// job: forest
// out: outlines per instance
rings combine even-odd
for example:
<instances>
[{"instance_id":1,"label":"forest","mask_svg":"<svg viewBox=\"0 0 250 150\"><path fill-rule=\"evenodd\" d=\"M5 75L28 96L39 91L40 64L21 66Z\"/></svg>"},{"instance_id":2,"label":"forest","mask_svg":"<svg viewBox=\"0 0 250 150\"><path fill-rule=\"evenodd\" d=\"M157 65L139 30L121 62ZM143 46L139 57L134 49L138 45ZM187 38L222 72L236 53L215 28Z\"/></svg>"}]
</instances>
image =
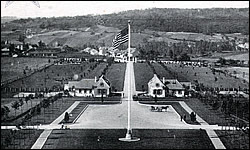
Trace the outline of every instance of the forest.
<instances>
[{"instance_id":1,"label":"forest","mask_svg":"<svg viewBox=\"0 0 250 150\"><path fill-rule=\"evenodd\" d=\"M30 28L34 31L38 31L44 29L59 29L63 30L73 28L77 28L90 27L96 25L101 25L120 28L121 29L126 25L128 20L131 20L133 27L133 32L141 32L145 29L149 29L157 31L172 32L191 32L208 34L215 33L240 33L248 35L249 33L249 8L223 8L201 9L193 9L161 8L151 8L153 9L137 10L132 10L116 13L104 15L91 15L68 17L57 17L47 18L43 17L14 20L14 21L3 23L6 25L2 27L1 31L20 30Z\"/></svg>"}]
</instances>

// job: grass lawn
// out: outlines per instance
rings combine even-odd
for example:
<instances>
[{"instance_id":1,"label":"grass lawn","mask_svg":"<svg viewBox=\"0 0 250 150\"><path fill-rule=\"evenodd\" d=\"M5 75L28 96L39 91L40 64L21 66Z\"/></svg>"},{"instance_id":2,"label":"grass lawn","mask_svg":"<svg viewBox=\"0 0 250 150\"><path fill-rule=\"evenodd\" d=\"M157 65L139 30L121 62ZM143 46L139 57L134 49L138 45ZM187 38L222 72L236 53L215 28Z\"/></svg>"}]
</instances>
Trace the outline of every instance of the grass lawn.
<instances>
[{"instance_id":1,"label":"grass lawn","mask_svg":"<svg viewBox=\"0 0 250 150\"><path fill-rule=\"evenodd\" d=\"M9 57L1 57L1 82L19 77L20 77L24 76L23 71L25 68L26 70L26 74L27 73L34 71L34 69L37 69L47 64L51 64L53 63L53 59L51 59L50 63L48 62L49 58L37 58L19 57L15 58ZM27 67L29 68L26 69L26 67Z\"/></svg>"},{"instance_id":2,"label":"grass lawn","mask_svg":"<svg viewBox=\"0 0 250 150\"><path fill-rule=\"evenodd\" d=\"M96 65L96 62L90 62L92 63L86 62L84 62L79 65L72 64L62 65L54 65L40 71L36 72L33 74L22 79L13 82L9 84L4 86L5 87L14 88L18 88L18 89L22 88L29 91L34 91L38 89L39 88L43 90L44 90L44 88L52 89L56 89L63 88L65 82L66 82L73 79L74 75L78 75L78 79L84 78L88 78L89 73L92 72L90 68ZM2 90L1 91L2 97L6 97L13 96L13 95L18 92L13 91L11 92L6 92Z\"/></svg>"},{"instance_id":3,"label":"grass lawn","mask_svg":"<svg viewBox=\"0 0 250 150\"><path fill-rule=\"evenodd\" d=\"M249 149L249 134L247 134L242 131L223 131L215 130L215 131L227 149Z\"/></svg>"},{"instance_id":4,"label":"grass lawn","mask_svg":"<svg viewBox=\"0 0 250 150\"><path fill-rule=\"evenodd\" d=\"M121 130L121 129L90 129L86 130L53 130L52 134L51 134L42 149L73 149L71 148L78 149L125 149L123 148L130 149L185 149L214 149L214 147L204 130L166 130L156 129L152 130L138 129L133 129L133 135L140 138L142 140L135 142L124 142L117 140L122 137L125 137L126 131L125 129ZM100 140L98 140L98 135L99 137Z\"/></svg>"},{"instance_id":5,"label":"grass lawn","mask_svg":"<svg viewBox=\"0 0 250 150\"><path fill-rule=\"evenodd\" d=\"M248 83L249 81L249 67L219 67L221 68L216 68L216 69L225 71L226 70L234 76L238 76L236 77L241 78L247 81Z\"/></svg>"},{"instance_id":6,"label":"grass lawn","mask_svg":"<svg viewBox=\"0 0 250 150\"><path fill-rule=\"evenodd\" d=\"M34 125L45 124L49 124L51 123L57 118L67 109L75 102L73 101L68 101L63 99L59 99L52 104L48 107L44 109L45 108L41 108L41 112L40 115L34 115L30 120L25 122L25 125ZM22 117L18 119L11 122L4 122L0 124L4 125L16 125L20 123L24 117Z\"/></svg>"},{"instance_id":7,"label":"grass lawn","mask_svg":"<svg viewBox=\"0 0 250 150\"><path fill-rule=\"evenodd\" d=\"M152 80L153 74L153 72L149 65L146 63L134 63L134 69L135 79L136 91L143 91L143 89L147 91L148 89L148 83L151 78Z\"/></svg>"},{"instance_id":8,"label":"grass lawn","mask_svg":"<svg viewBox=\"0 0 250 150\"><path fill-rule=\"evenodd\" d=\"M190 82L194 83L194 80L198 80L199 83L203 83L204 86L215 88L217 87L220 88L238 88L239 86L242 88L249 88L249 86L247 82L245 83L243 83L243 79L237 79L228 75L225 75L221 73L217 72L214 74L213 74L211 69L207 67L198 67L186 66L180 67L180 65L176 64L165 64L170 71L175 72L176 72L177 75L185 76L187 80L192 81ZM215 81L215 76L217 79L217 81ZM195 74L196 72L196 76Z\"/></svg>"},{"instance_id":9,"label":"grass lawn","mask_svg":"<svg viewBox=\"0 0 250 150\"><path fill-rule=\"evenodd\" d=\"M106 66L108 64L103 62L99 64L98 63L97 67L90 71L90 72L87 76L86 78L90 78L94 79L95 77L99 78L97 77L101 76L103 70Z\"/></svg>"},{"instance_id":10,"label":"grass lawn","mask_svg":"<svg viewBox=\"0 0 250 150\"><path fill-rule=\"evenodd\" d=\"M106 78L109 79L110 82L112 87L113 87L115 88L111 88L113 92L114 91L123 91L124 81L125 77L126 63L113 63L109 68L106 75Z\"/></svg>"},{"instance_id":11,"label":"grass lawn","mask_svg":"<svg viewBox=\"0 0 250 150\"><path fill-rule=\"evenodd\" d=\"M203 119L208 123L211 124L225 125L229 125L230 121L226 119L223 113L219 110L213 110L212 107L207 104L202 103L199 99L191 98L186 101L185 101L188 106Z\"/></svg>"},{"instance_id":12,"label":"grass lawn","mask_svg":"<svg viewBox=\"0 0 250 150\"><path fill-rule=\"evenodd\" d=\"M152 63L152 65L154 68L159 78L162 79L164 76L165 78L166 79L174 79L174 74L170 74L172 73L170 72L163 67L158 63Z\"/></svg>"},{"instance_id":13,"label":"grass lawn","mask_svg":"<svg viewBox=\"0 0 250 150\"><path fill-rule=\"evenodd\" d=\"M36 141L37 139L43 131L44 130L30 130L26 129L28 130L13 130L15 131L9 130L1 130L1 149L30 149ZM11 139L11 141L9 145L6 144L8 143L5 143L7 137Z\"/></svg>"},{"instance_id":14,"label":"grass lawn","mask_svg":"<svg viewBox=\"0 0 250 150\"><path fill-rule=\"evenodd\" d=\"M186 117L186 123L191 124L196 124L196 125L200 123L191 121L190 115L178 102L174 102L168 101L169 102L163 101L159 101L156 103L153 101L138 101L143 104L159 105L172 105L172 106L178 114L183 116L185 113Z\"/></svg>"},{"instance_id":15,"label":"grass lawn","mask_svg":"<svg viewBox=\"0 0 250 150\"><path fill-rule=\"evenodd\" d=\"M18 116L27 111L38 104L39 104L42 99L43 98L32 99L28 101L27 102L26 104L25 99L26 98L22 98L23 101L23 105L21 106L16 110L13 108L11 107L13 102L16 101L20 102L19 101L19 99L22 99L20 98L1 98L1 106L6 106L8 107L10 111L8 115L8 120L16 117L17 116ZM15 112L16 111L16 114Z\"/></svg>"},{"instance_id":16,"label":"grass lawn","mask_svg":"<svg viewBox=\"0 0 250 150\"><path fill-rule=\"evenodd\" d=\"M80 64L76 64L56 65L51 66L43 70L36 72L33 74L22 79L13 82L9 84L4 86L3 88L8 87L15 91L7 91L1 90L1 96L4 97L11 97L19 92L14 90L17 90L23 89L26 91L36 91L39 89L43 90L46 88L51 89L58 90L62 89L65 83L74 79L74 76L78 75L78 80L85 78L95 78L96 75L97 79L101 74L104 68L106 67L107 63L89 62L84 62ZM107 74L108 78L113 86L118 90L122 91L125 71L125 65L121 64L113 64L108 70Z\"/></svg>"}]
</instances>

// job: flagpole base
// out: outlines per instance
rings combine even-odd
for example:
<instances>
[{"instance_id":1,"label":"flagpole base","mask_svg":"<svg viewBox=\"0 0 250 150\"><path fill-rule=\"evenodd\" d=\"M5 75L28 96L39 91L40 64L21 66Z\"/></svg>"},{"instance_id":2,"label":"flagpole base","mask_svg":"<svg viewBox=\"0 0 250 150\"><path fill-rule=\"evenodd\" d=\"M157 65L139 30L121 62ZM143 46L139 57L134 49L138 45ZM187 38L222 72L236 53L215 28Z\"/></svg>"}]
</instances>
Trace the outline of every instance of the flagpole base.
<instances>
[{"instance_id":1,"label":"flagpole base","mask_svg":"<svg viewBox=\"0 0 250 150\"><path fill-rule=\"evenodd\" d=\"M128 134L127 132L125 138L119 138L120 141L131 142L139 141L140 139L141 138L133 137L131 133L132 132L128 132Z\"/></svg>"}]
</instances>

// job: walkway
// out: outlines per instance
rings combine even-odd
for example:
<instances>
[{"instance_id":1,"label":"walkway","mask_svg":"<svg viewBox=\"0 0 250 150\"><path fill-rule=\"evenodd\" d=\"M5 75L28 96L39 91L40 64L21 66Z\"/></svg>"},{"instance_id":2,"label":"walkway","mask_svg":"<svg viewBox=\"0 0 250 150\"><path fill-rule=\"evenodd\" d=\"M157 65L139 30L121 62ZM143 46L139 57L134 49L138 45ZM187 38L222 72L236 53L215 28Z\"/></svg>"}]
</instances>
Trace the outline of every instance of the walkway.
<instances>
[{"instance_id":1,"label":"walkway","mask_svg":"<svg viewBox=\"0 0 250 150\"><path fill-rule=\"evenodd\" d=\"M68 112L70 113L80 102L81 101L77 101L75 102L63 113L55 120L49 125L41 127L42 128L37 127L40 129L42 129L43 128L44 130L42 133L31 148L32 149L42 149L42 148L50 134L51 134L52 130L56 128L50 128L56 125L58 128L58 125L64 118L65 113ZM44 128L43 127L46 127Z\"/></svg>"},{"instance_id":2,"label":"walkway","mask_svg":"<svg viewBox=\"0 0 250 150\"><path fill-rule=\"evenodd\" d=\"M216 133L213 128L211 129L205 129L209 137L213 144L216 149L226 149L225 147ZM194 111L183 101L181 101L179 102L182 107L190 114L190 113ZM196 114L197 121L203 126L206 125L206 126L209 125L206 121L203 120L200 116Z\"/></svg>"}]
</instances>

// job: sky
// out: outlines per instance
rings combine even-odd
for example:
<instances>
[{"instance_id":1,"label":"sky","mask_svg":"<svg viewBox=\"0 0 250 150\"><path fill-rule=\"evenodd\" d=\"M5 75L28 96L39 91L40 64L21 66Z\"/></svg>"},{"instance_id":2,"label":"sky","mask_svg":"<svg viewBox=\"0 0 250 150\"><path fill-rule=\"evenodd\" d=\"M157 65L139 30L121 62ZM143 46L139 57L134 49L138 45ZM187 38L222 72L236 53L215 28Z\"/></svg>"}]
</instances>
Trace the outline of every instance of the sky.
<instances>
[{"instance_id":1,"label":"sky","mask_svg":"<svg viewBox=\"0 0 250 150\"><path fill-rule=\"evenodd\" d=\"M70 16L78 16L91 14L95 15L100 14L105 14L116 13L121 11L138 9L155 8L214 8L249 8L249 1L38 1L40 8L36 6L30 1L15 1L9 5L10 6L5 7L7 1L1 1L1 16L15 16L19 18L49 17Z\"/></svg>"}]
</instances>

